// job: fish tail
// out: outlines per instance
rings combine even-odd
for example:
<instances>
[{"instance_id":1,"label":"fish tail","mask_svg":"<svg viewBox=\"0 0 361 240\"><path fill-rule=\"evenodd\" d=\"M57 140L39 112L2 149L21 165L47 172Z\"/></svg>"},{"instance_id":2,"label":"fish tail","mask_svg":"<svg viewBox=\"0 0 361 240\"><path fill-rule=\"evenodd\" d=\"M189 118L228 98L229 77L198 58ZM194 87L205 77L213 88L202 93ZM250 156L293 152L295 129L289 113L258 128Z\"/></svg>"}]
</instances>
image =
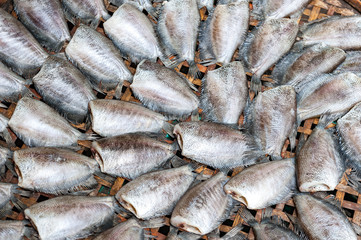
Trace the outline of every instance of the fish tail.
<instances>
[{"instance_id":1,"label":"fish tail","mask_svg":"<svg viewBox=\"0 0 361 240\"><path fill-rule=\"evenodd\" d=\"M161 217L157 217L159 218L154 218L147 221L144 221L140 223L143 228L158 228L163 226L167 223L166 222L165 218Z\"/></svg>"},{"instance_id":2,"label":"fish tail","mask_svg":"<svg viewBox=\"0 0 361 240\"><path fill-rule=\"evenodd\" d=\"M167 134L168 134L173 138L174 138L173 129L174 129L174 125L172 125L172 124L168 122L164 122L163 125L163 127L162 127Z\"/></svg>"},{"instance_id":3,"label":"fish tail","mask_svg":"<svg viewBox=\"0 0 361 240\"><path fill-rule=\"evenodd\" d=\"M251 226L255 225L256 223L257 225L257 222L255 218L251 213L250 211L245 208L241 208L243 209L240 209L240 215L243 220Z\"/></svg>"},{"instance_id":4,"label":"fish tail","mask_svg":"<svg viewBox=\"0 0 361 240\"><path fill-rule=\"evenodd\" d=\"M189 65L188 77L191 79L199 79L200 77L200 73L196 63L195 62L191 62L189 63L190 67Z\"/></svg>"},{"instance_id":5,"label":"fish tail","mask_svg":"<svg viewBox=\"0 0 361 240\"><path fill-rule=\"evenodd\" d=\"M253 74L252 78L251 79L251 83L250 90L254 92L257 95L258 92L261 92L262 83L261 82L261 77L256 75L257 74Z\"/></svg>"},{"instance_id":6,"label":"fish tail","mask_svg":"<svg viewBox=\"0 0 361 240\"><path fill-rule=\"evenodd\" d=\"M14 205L18 210L22 211L26 209L27 207L25 204L15 197L12 197L11 200Z\"/></svg>"},{"instance_id":7,"label":"fish tail","mask_svg":"<svg viewBox=\"0 0 361 240\"><path fill-rule=\"evenodd\" d=\"M14 192L16 194L18 194L22 196L29 197L31 196L32 192L30 191L19 189L15 189Z\"/></svg>"}]
</instances>

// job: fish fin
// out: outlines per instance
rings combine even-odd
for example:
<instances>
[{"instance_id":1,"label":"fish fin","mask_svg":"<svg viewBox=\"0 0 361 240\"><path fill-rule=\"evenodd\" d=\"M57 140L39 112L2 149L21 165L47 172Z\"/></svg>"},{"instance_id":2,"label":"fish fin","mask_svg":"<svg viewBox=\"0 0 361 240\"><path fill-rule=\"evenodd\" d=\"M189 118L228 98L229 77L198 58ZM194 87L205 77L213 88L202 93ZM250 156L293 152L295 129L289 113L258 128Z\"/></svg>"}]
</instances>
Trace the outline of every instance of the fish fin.
<instances>
[{"instance_id":1,"label":"fish fin","mask_svg":"<svg viewBox=\"0 0 361 240\"><path fill-rule=\"evenodd\" d=\"M15 142L11 136L9 131L10 130L6 129L2 132L2 135L4 139L10 148L11 147L16 147Z\"/></svg>"},{"instance_id":2,"label":"fish fin","mask_svg":"<svg viewBox=\"0 0 361 240\"><path fill-rule=\"evenodd\" d=\"M280 156L271 155L270 158L271 156L272 161L275 161L282 160L282 157Z\"/></svg>"},{"instance_id":3,"label":"fish fin","mask_svg":"<svg viewBox=\"0 0 361 240\"><path fill-rule=\"evenodd\" d=\"M261 77L254 74L253 74L251 79L251 83L250 90L254 92L257 96L258 92L261 92L262 85L261 81Z\"/></svg>"},{"instance_id":4,"label":"fish fin","mask_svg":"<svg viewBox=\"0 0 361 240\"><path fill-rule=\"evenodd\" d=\"M351 187L359 192L361 192L361 167L359 162L349 161L349 159L346 163L346 166L352 169L350 173L346 178L348 185L352 186Z\"/></svg>"},{"instance_id":5,"label":"fish fin","mask_svg":"<svg viewBox=\"0 0 361 240\"><path fill-rule=\"evenodd\" d=\"M176 58L170 59L169 57L165 56L161 56L160 59L167 68L173 69L177 67L182 61L182 60Z\"/></svg>"},{"instance_id":6,"label":"fish fin","mask_svg":"<svg viewBox=\"0 0 361 240\"><path fill-rule=\"evenodd\" d=\"M181 149L177 141L174 141L171 145L171 150L173 151L177 151L181 150Z\"/></svg>"},{"instance_id":7,"label":"fish fin","mask_svg":"<svg viewBox=\"0 0 361 240\"><path fill-rule=\"evenodd\" d=\"M116 179L116 177L111 176L98 171L96 171L95 170L94 175L97 176L102 179L110 183L114 183Z\"/></svg>"},{"instance_id":8,"label":"fish fin","mask_svg":"<svg viewBox=\"0 0 361 240\"><path fill-rule=\"evenodd\" d=\"M14 176L18 176L14 168L14 162L8 159L5 161L5 165L10 171L13 175Z\"/></svg>"},{"instance_id":9,"label":"fish fin","mask_svg":"<svg viewBox=\"0 0 361 240\"><path fill-rule=\"evenodd\" d=\"M31 240L35 240L36 238L36 240L40 239L38 234L35 229L34 229L31 227L29 227L25 226L24 236ZM24 226L25 225L27 221L22 221L24 222Z\"/></svg>"},{"instance_id":10,"label":"fish fin","mask_svg":"<svg viewBox=\"0 0 361 240\"><path fill-rule=\"evenodd\" d=\"M248 33L244 41L242 46L239 46L239 51L237 60L240 60L244 62L245 68L246 71L250 72L249 65L248 53L251 47L253 41L255 37L255 31L256 31L258 27L257 27ZM261 23L258 25L259 26Z\"/></svg>"},{"instance_id":11,"label":"fish fin","mask_svg":"<svg viewBox=\"0 0 361 240\"><path fill-rule=\"evenodd\" d=\"M173 138L174 138L173 129L174 129L174 125L168 122L164 121L163 126L162 125L163 130Z\"/></svg>"},{"instance_id":12,"label":"fish fin","mask_svg":"<svg viewBox=\"0 0 361 240\"><path fill-rule=\"evenodd\" d=\"M253 121L253 117L252 112L253 114L253 108L254 104L252 102L250 98L250 96L248 96L246 101L246 105L244 109L244 124L243 124L246 129L253 129L249 126L251 125Z\"/></svg>"},{"instance_id":13,"label":"fish fin","mask_svg":"<svg viewBox=\"0 0 361 240\"><path fill-rule=\"evenodd\" d=\"M247 239L245 235L243 233L239 232L244 228L241 223L239 224L234 227L222 237L220 238L223 240L233 239L233 238L237 236L237 239L242 240L243 240Z\"/></svg>"},{"instance_id":14,"label":"fish fin","mask_svg":"<svg viewBox=\"0 0 361 240\"><path fill-rule=\"evenodd\" d=\"M200 54L199 57L201 60L201 65L205 65L204 59L205 61L206 59L208 63L210 59L212 63L216 62L214 53L212 49L212 44L210 36L211 25L214 9L211 10L213 11L210 11L206 20L200 23L198 36L199 46L198 44Z\"/></svg>"},{"instance_id":15,"label":"fish fin","mask_svg":"<svg viewBox=\"0 0 361 240\"><path fill-rule=\"evenodd\" d=\"M352 226L357 235L361 236L361 226L359 226L359 225L355 223L351 223Z\"/></svg>"},{"instance_id":16,"label":"fish fin","mask_svg":"<svg viewBox=\"0 0 361 240\"><path fill-rule=\"evenodd\" d=\"M178 73L177 73L193 91L198 92L198 90L196 86L188 79L182 75ZM197 70L195 71L198 71L198 68L195 63L194 63Z\"/></svg>"},{"instance_id":17,"label":"fish fin","mask_svg":"<svg viewBox=\"0 0 361 240\"><path fill-rule=\"evenodd\" d=\"M268 207L263 210L265 211L262 211L262 219L271 218L273 210L271 207Z\"/></svg>"},{"instance_id":18,"label":"fish fin","mask_svg":"<svg viewBox=\"0 0 361 240\"><path fill-rule=\"evenodd\" d=\"M321 116L318 123L317 127L325 128L326 127L334 121L338 120L340 118L348 112L348 108L346 111L334 113L331 113L328 111L321 115Z\"/></svg>"},{"instance_id":19,"label":"fish fin","mask_svg":"<svg viewBox=\"0 0 361 240\"><path fill-rule=\"evenodd\" d=\"M169 161L171 165L175 168L176 168L187 165L188 164L190 163L181 158L176 155L174 155Z\"/></svg>"},{"instance_id":20,"label":"fish fin","mask_svg":"<svg viewBox=\"0 0 361 240\"><path fill-rule=\"evenodd\" d=\"M115 98L119 100L119 98L120 100L123 94L122 90L123 86L123 83L119 83L115 89Z\"/></svg>"},{"instance_id":21,"label":"fish fin","mask_svg":"<svg viewBox=\"0 0 361 240\"><path fill-rule=\"evenodd\" d=\"M157 217L159 218L154 218L149 220L140 222L140 225L144 228L158 228L164 226L166 223L166 219L163 217Z\"/></svg>"},{"instance_id":22,"label":"fish fin","mask_svg":"<svg viewBox=\"0 0 361 240\"><path fill-rule=\"evenodd\" d=\"M306 142L308 138L306 135L307 134L301 133L301 135L300 135L296 151L296 156L298 156L303 146Z\"/></svg>"},{"instance_id":23,"label":"fish fin","mask_svg":"<svg viewBox=\"0 0 361 240\"><path fill-rule=\"evenodd\" d=\"M13 193L16 194L26 197L30 197L32 194L32 192L30 191L19 189L15 189L14 188Z\"/></svg>"},{"instance_id":24,"label":"fish fin","mask_svg":"<svg viewBox=\"0 0 361 240\"><path fill-rule=\"evenodd\" d=\"M96 140L100 138L97 134L91 133L84 133L86 134L81 134L79 138L79 140L87 140L91 141Z\"/></svg>"},{"instance_id":25,"label":"fish fin","mask_svg":"<svg viewBox=\"0 0 361 240\"><path fill-rule=\"evenodd\" d=\"M278 86L281 85L286 84L288 83L284 81L284 78L289 69L294 63L294 62L303 54L294 49L291 50L291 51L280 59L275 66L272 72L272 78L274 82L274 86Z\"/></svg>"},{"instance_id":26,"label":"fish fin","mask_svg":"<svg viewBox=\"0 0 361 240\"><path fill-rule=\"evenodd\" d=\"M244 207L242 209L241 207L240 215L243 220L248 224L253 227L253 226L258 224L258 223L255 218L249 210Z\"/></svg>"},{"instance_id":27,"label":"fish fin","mask_svg":"<svg viewBox=\"0 0 361 240\"><path fill-rule=\"evenodd\" d=\"M306 8L306 6L305 6L291 14L290 17L292 19L299 19L302 15L304 11Z\"/></svg>"},{"instance_id":28,"label":"fish fin","mask_svg":"<svg viewBox=\"0 0 361 240\"><path fill-rule=\"evenodd\" d=\"M192 62L189 62L189 70L187 76L191 79L199 79L200 77L200 73L197 65L194 61L190 61ZM192 84L193 86L191 87L194 91L198 91L198 89L196 89L196 87Z\"/></svg>"},{"instance_id":29,"label":"fish fin","mask_svg":"<svg viewBox=\"0 0 361 240\"><path fill-rule=\"evenodd\" d=\"M115 213L116 213L127 219L128 219L134 216L130 211L124 208L120 205L119 204L115 204L115 210L114 208ZM114 220L113 218L113 223L116 219L117 221L117 216Z\"/></svg>"},{"instance_id":30,"label":"fish fin","mask_svg":"<svg viewBox=\"0 0 361 240\"><path fill-rule=\"evenodd\" d=\"M11 199L11 201L18 210L23 211L27 208L27 206L17 198L13 196Z\"/></svg>"},{"instance_id":31,"label":"fish fin","mask_svg":"<svg viewBox=\"0 0 361 240\"><path fill-rule=\"evenodd\" d=\"M0 218L4 218L5 217L12 214L12 207L10 203L7 203L7 204L3 206L0 210Z\"/></svg>"},{"instance_id":32,"label":"fish fin","mask_svg":"<svg viewBox=\"0 0 361 240\"><path fill-rule=\"evenodd\" d=\"M297 121L295 121L294 126L292 129L292 130L289 136L288 136L290 144L291 151L294 150L294 149L296 146L297 129L298 125L297 126Z\"/></svg>"},{"instance_id":33,"label":"fish fin","mask_svg":"<svg viewBox=\"0 0 361 240\"><path fill-rule=\"evenodd\" d=\"M199 121L199 116L198 109L196 109L196 110L192 112L191 117L191 121Z\"/></svg>"}]
</instances>

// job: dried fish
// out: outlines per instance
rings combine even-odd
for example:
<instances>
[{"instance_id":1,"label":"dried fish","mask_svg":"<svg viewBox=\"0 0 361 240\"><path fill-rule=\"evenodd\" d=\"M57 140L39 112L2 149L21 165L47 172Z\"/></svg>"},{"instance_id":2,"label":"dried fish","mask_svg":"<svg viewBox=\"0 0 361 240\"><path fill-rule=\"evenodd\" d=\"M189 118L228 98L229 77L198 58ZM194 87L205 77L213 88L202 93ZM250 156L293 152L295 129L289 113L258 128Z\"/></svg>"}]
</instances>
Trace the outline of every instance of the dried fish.
<instances>
[{"instance_id":1,"label":"dried fish","mask_svg":"<svg viewBox=\"0 0 361 240\"><path fill-rule=\"evenodd\" d=\"M203 235L209 233L219 226L228 216L230 214L230 210L232 206L232 199L222 190L227 178L224 173L220 172L219 173L207 180L198 184L186 192L177 204L172 213L170 223L176 227L192 233Z\"/></svg>"},{"instance_id":2,"label":"dried fish","mask_svg":"<svg viewBox=\"0 0 361 240\"><path fill-rule=\"evenodd\" d=\"M176 135L179 145L182 150L182 155L204 164L217 168L233 168L239 166L251 165L256 163L259 158L264 157L264 153L258 149L253 137L244 132L230 128L220 124L208 122L181 122L174 127L174 134Z\"/></svg>"},{"instance_id":3,"label":"dried fish","mask_svg":"<svg viewBox=\"0 0 361 240\"><path fill-rule=\"evenodd\" d=\"M300 222L300 224L309 238L312 239L327 239L334 240L339 239L356 240L357 236L353 229L351 224L348 220L346 216L335 206L323 200L315 198L308 194L299 194L294 196L294 200Z\"/></svg>"},{"instance_id":4,"label":"dried fish","mask_svg":"<svg viewBox=\"0 0 361 240\"><path fill-rule=\"evenodd\" d=\"M295 160L292 158L288 159L285 159L258 164L252 166L242 171L228 181L224 187L225 192L231 195L236 200L246 205L247 209L261 209L284 202L291 198L296 188L296 179Z\"/></svg>"},{"instance_id":5,"label":"dried fish","mask_svg":"<svg viewBox=\"0 0 361 240\"><path fill-rule=\"evenodd\" d=\"M177 143L171 144L159 141L146 135L143 133L130 133L128 134L102 139L92 143L92 149L96 160L99 164L102 172L115 176L124 177L129 179L133 179L143 174L160 167L168 160L174 156L178 146Z\"/></svg>"},{"instance_id":6,"label":"dried fish","mask_svg":"<svg viewBox=\"0 0 361 240\"><path fill-rule=\"evenodd\" d=\"M45 60L48 55L36 40L26 28L18 21L11 15L4 10L0 8L0 60L4 62L11 67L13 71L17 73L26 77L29 77L35 74L39 69Z\"/></svg>"},{"instance_id":7,"label":"dried fish","mask_svg":"<svg viewBox=\"0 0 361 240\"><path fill-rule=\"evenodd\" d=\"M24 235L25 236L30 239L32 234L33 233L31 228L25 226L25 222L23 221L4 220L0 220L0 239L19 240L20 240L24 239Z\"/></svg>"},{"instance_id":8,"label":"dried fish","mask_svg":"<svg viewBox=\"0 0 361 240\"><path fill-rule=\"evenodd\" d=\"M322 43L305 49L306 50L294 50L289 53L282 59L277 63L272 73L273 80L275 81L275 85L279 85L288 84L294 86L298 85L303 80L311 76L315 76L320 74L332 72L339 64L345 60L346 56L345 52L339 48L330 47Z\"/></svg>"},{"instance_id":9,"label":"dried fish","mask_svg":"<svg viewBox=\"0 0 361 240\"><path fill-rule=\"evenodd\" d=\"M69 41L71 38L61 5L59 0L51 0L47 1L39 0L34 0L30 1L26 0L14 0L14 5L16 13L20 20L40 43L48 49L52 51L58 52L62 47L65 41Z\"/></svg>"},{"instance_id":10,"label":"dried fish","mask_svg":"<svg viewBox=\"0 0 361 240\"><path fill-rule=\"evenodd\" d=\"M304 11L304 9L311 0L281 0L283 1L275 0L256 0L252 2L253 6L253 14L257 16L262 19L262 18L271 19L276 19L283 18L289 16L294 17L300 14Z\"/></svg>"},{"instance_id":11,"label":"dried fish","mask_svg":"<svg viewBox=\"0 0 361 240\"><path fill-rule=\"evenodd\" d=\"M111 225L117 208L115 200L113 197L100 197L78 196L61 196L44 201L31 206L25 210L25 216L30 220L37 230L41 239L76 239L85 237L95 232L99 232L99 229L104 228L109 228Z\"/></svg>"},{"instance_id":12,"label":"dried fish","mask_svg":"<svg viewBox=\"0 0 361 240\"><path fill-rule=\"evenodd\" d=\"M290 138L291 148L295 147L296 136L297 132L297 113L296 92L292 86L280 86L261 93L253 100L250 106L246 111L245 117L246 121L246 127L256 140L259 148L273 157L280 158L282 149L287 138Z\"/></svg>"},{"instance_id":13,"label":"dried fish","mask_svg":"<svg viewBox=\"0 0 361 240\"><path fill-rule=\"evenodd\" d=\"M214 5L214 0L197 0L198 8L206 7L209 10L207 11L211 11L213 9Z\"/></svg>"},{"instance_id":14,"label":"dried fish","mask_svg":"<svg viewBox=\"0 0 361 240\"><path fill-rule=\"evenodd\" d=\"M115 197L123 207L132 212L137 218L146 219L167 215L171 213L175 205L181 197L187 190L190 186L195 178L195 174L192 172L193 168L189 165L181 167L158 171L145 174L128 183L118 191Z\"/></svg>"},{"instance_id":15,"label":"dried fish","mask_svg":"<svg viewBox=\"0 0 361 240\"><path fill-rule=\"evenodd\" d=\"M349 72L351 72L361 77L361 51L350 51L346 52L346 57L345 61L338 66L337 69L335 69L334 73Z\"/></svg>"},{"instance_id":16,"label":"dried fish","mask_svg":"<svg viewBox=\"0 0 361 240\"><path fill-rule=\"evenodd\" d=\"M139 132L145 132L158 133L163 129L170 134L172 134L173 126L167 122L167 119L162 115L152 111L138 104L134 103L116 100L110 100L100 99L96 100L90 101L89 106L91 114L93 131L104 137L110 137L128 133Z\"/></svg>"},{"instance_id":17,"label":"dried fish","mask_svg":"<svg viewBox=\"0 0 361 240\"><path fill-rule=\"evenodd\" d=\"M10 148L14 146L14 141L11 136L7 128L8 126L9 119L3 115L1 113L0 116L0 136L2 136L5 140Z\"/></svg>"},{"instance_id":18,"label":"dried fish","mask_svg":"<svg viewBox=\"0 0 361 240\"><path fill-rule=\"evenodd\" d=\"M155 111L163 112L172 118L176 118L178 119L187 117L192 113L197 115L198 111L199 100L197 96L192 92L191 87L195 90L195 88L187 79L176 72L161 65L147 60L140 63L137 67L137 69L133 79L133 82L130 87L135 97L139 99L145 106Z\"/></svg>"},{"instance_id":19,"label":"dried fish","mask_svg":"<svg viewBox=\"0 0 361 240\"><path fill-rule=\"evenodd\" d=\"M10 204L10 200L18 210L22 211L22 210L27 207L19 200L14 196L14 194L18 194L20 195L29 197L30 196L30 192L22 190L17 189L18 186L16 184L6 183L0 182L0 216L3 217L3 216L11 214L12 208L14 207Z\"/></svg>"},{"instance_id":20,"label":"dried fish","mask_svg":"<svg viewBox=\"0 0 361 240\"><path fill-rule=\"evenodd\" d=\"M118 84L122 86L124 79L132 83L132 75L125 65L121 56L117 49L110 40L92 28L84 25L81 25L76 31L72 39L65 49L65 52L70 61L81 70L83 74L89 78L96 89L104 90L107 91L115 89Z\"/></svg>"},{"instance_id":21,"label":"dried fish","mask_svg":"<svg viewBox=\"0 0 361 240\"><path fill-rule=\"evenodd\" d=\"M200 57L204 65L205 64L210 64L218 62L225 64L229 63L238 47L242 46L248 31L249 19L249 4L247 0L239 0L237 1L225 1L218 3L215 9L209 15L200 33L199 45L200 51Z\"/></svg>"},{"instance_id":22,"label":"dried fish","mask_svg":"<svg viewBox=\"0 0 361 240\"><path fill-rule=\"evenodd\" d=\"M240 51L240 55L244 60L249 71L253 74L251 84L251 90L258 93L261 89L261 77L263 73L279 60L284 55L291 49L297 35L298 29L298 25L296 19L267 19L258 27L248 34L247 38L244 43L242 51Z\"/></svg>"},{"instance_id":23,"label":"dried fish","mask_svg":"<svg viewBox=\"0 0 361 240\"><path fill-rule=\"evenodd\" d=\"M241 62L233 62L215 70L208 71L206 75L202 80L201 107L203 110L204 119L216 122L233 125L238 124L239 119L245 107L248 96L248 88L246 75L243 66Z\"/></svg>"},{"instance_id":24,"label":"dried fish","mask_svg":"<svg viewBox=\"0 0 361 240\"><path fill-rule=\"evenodd\" d=\"M151 15L154 20L156 20L158 13L157 15L157 10L153 7L152 2L149 0L110 0L108 1L117 6L121 6L123 4L127 4L125 3L131 4L138 8L141 11L145 10Z\"/></svg>"},{"instance_id":25,"label":"dried fish","mask_svg":"<svg viewBox=\"0 0 361 240\"><path fill-rule=\"evenodd\" d=\"M80 132L74 128L62 117L53 109L41 101L25 97L20 100L8 124L9 126L22 141L29 147L43 146L52 147L67 147L77 145L77 140L91 140L93 137Z\"/></svg>"}]
</instances>

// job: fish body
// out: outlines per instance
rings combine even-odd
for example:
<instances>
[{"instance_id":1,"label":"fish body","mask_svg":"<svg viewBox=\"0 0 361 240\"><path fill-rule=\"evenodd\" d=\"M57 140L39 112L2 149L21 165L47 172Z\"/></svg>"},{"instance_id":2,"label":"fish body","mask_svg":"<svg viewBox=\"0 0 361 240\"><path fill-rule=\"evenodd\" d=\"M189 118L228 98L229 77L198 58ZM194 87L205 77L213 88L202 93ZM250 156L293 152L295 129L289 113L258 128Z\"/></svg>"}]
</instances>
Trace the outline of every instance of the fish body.
<instances>
[{"instance_id":1,"label":"fish body","mask_svg":"<svg viewBox=\"0 0 361 240\"><path fill-rule=\"evenodd\" d=\"M254 9L253 10L256 15L260 15L259 17L264 19L277 19L282 18L296 14L304 9L310 1L311 0L284 0L280 1L276 0L257 0L253 2Z\"/></svg>"},{"instance_id":2,"label":"fish body","mask_svg":"<svg viewBox=\"0 0 361 240\"><path fill-rule=\"evenodd\" d=\"M347 51L346 53L346 57L345 61L340 64L335 70L334 73L349 72L355 73L357 75L361 77L361 51Z\"/></svg>"},{"instance_id":3,"label":"fish body","mask_svg":"<svg viewBox=\"0 0 361 240\"><path fill-rule=\"evenodd\" d=\"M28 231L23 221L3 220L1 220L0 223L0 239L18 240L22 240L27 231Z\"/></svg>"}]
</instances>

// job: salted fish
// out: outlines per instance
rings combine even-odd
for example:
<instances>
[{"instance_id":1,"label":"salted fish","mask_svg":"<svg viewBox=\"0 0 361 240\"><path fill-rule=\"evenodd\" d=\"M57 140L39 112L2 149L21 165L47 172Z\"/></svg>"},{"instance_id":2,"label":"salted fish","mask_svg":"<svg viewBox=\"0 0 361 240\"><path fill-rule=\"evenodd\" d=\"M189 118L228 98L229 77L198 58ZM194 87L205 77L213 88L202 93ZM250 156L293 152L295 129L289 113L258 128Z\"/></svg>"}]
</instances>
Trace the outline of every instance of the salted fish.
<instances>
[{"instance_id":1,"label":"salted fish","mask_svg":"<svg viewBox=\"0 0 361 240\"><path fill-rule=\"evenodd\" d=\"M27 238L31 238L31 236L32 230L28 227L25 226L25 222L24 221L6 220L0 220L0 239L19 240L23 240L25 235Z\"/></svg>"},{"instance_id":2,"label":"salted fish","mask_svg":"<svg viewBox=\"0 0 361 240\"><path fill-rule=\"evenodd\" d=\"M192 172L193 168L190 165L182 166L182 167L156 171L145 174L128 183L119 190L115 196L119 203L125 208L133 213L138 218L143 219L147 219L170 214L178 201L191 185L196 175Z\"/></svg>"},{"instance_id":3,"label":"salted fish","mask_svg":"<svg viewBox=\"0 0 361 240\"><path fill-rule=\"evenodd\" d=\"M349 72L355 73L357 75L361 77L361 51L347 51L346 53L346 57L345 61L340 64L335 70L334 73Z\"/></svg>"},{"instance_id":4,"label":"salted fish","mask_svg":"<svg viewBox=\"0 0 361 240\"><path fill-rule=\"evenodd\" d=\"M13 204L19 211L23 211L26 206L26 205L16 198L14 194L16 194L28 197L30 196L30 192L18 189L18 185L9 183L0 182L0 216L1 218L12 214Z\"/></svg>"},{"instance_id":5,"label":"salted fish","mask_svg":"<svg viewBox=\"0 0 361 240\"><path fill-rule=\"evenodd\" d=\"M172 134L173 126L167 122L167 120L163 115L150 110L138 104L130 102L115 100L98 99L90 102L89 105L92 121L92 130L103 137L110 137L128 133L141 132L159 133L163 127L168 133Z\"/></svg>"},{"instance_id":6,"label":"salted fish","mask_svg":"<svg viewBox=\"0 0 361 240\"><path fill-rule=\"evenodd\" d=\"M203 111L202 114L206 120L232 125L237 125L240 117L246 105L248 97L248 93L247 78L242 63L235 61L215 70L208 71L206 75L202 80L202 89L200 105Z\"/></svg>"},{"instance_id":7,"label":"salted fish","mask_svg":"<svg viewBox=\"0 0 361 240\"><path fill-rule=\"evenodd\" d=\"M65 49L66 55L71 62L80 69L83 74L89 78L96 89L108 91L113 90L119 85L123 85L123 81L132 82L132 75L124 63L122 58L118 50L109 39L104 36L92 28L82 24L76 31L72 39Z\"/></svg>"},{"instance_id":8,"label":"salted fish","mask_svg":"<svg viewBox=\"0 0 361 240\"><path fill-rule=\"evenodd\" d=\"M252 2L253 6L253 14L257 16L258 18L263 19L276 19L283 18L289 16L293 17L299 15L304 9L311 0L281 0L283 1L275 0L257 0Z\"/></svg>"},{"instance_id":9,"label":"salted fish","mask_svg":"<svg viewBox=\"0 0 361 240\"><path fill-rule=\"evenodd\" d=\"M26 77L29 77L35 74L39 69L47 57L48 55L28 30L17 20L11 15L4 10L0 8L0 60L7 64L11 69L17 73Z\"/></svg>"},{"instance_id":10,"label":"salted fish","mask_svg":"<svg viewBox=\"0 0 361 240\"><path fill-rule=\"evenodd\" d=\"M110 0L108 1L117 6L121 6L121 5L126 3L131 4L138 8L141 11L146 10L151 16L155 21L157 19L158 13L157 9L153 7L152 2L153 1L147 0Z\"/></svg>"}]
</instances>

